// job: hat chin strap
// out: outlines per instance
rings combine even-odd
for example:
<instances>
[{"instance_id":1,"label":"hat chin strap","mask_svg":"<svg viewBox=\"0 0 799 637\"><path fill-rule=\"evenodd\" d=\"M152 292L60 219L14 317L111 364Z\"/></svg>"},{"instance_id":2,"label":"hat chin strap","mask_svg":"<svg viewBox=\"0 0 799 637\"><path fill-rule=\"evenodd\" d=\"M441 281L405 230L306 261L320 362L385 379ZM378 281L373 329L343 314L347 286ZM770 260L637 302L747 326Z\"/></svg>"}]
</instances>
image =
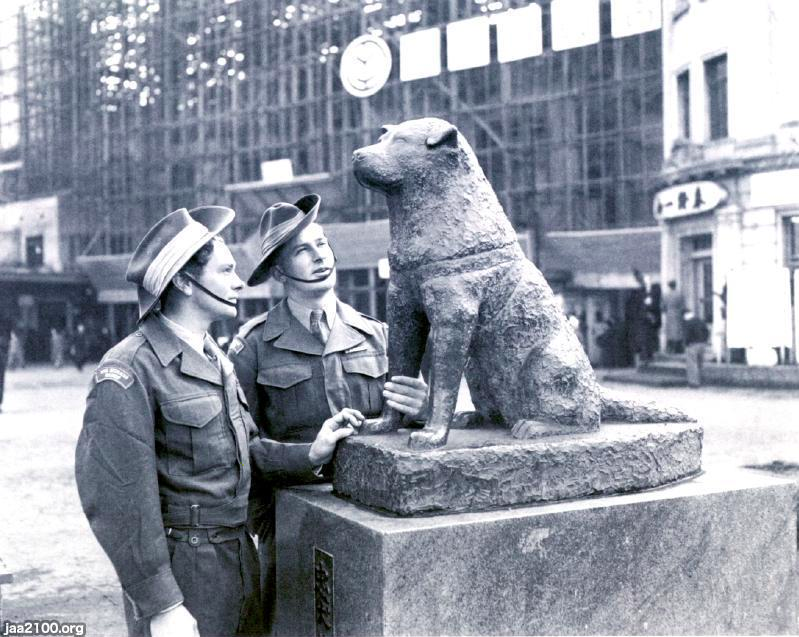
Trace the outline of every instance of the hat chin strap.
<instances>
[{"instance_id":1,"label":"hat chin strap","mask_svg":"<svg viewBox=\"0 0 799 637\"><path fill-rule=\"evenodd\" d=\"M222 303L232 307L236 307L238 305L235 303L225 299L219 296L201 284L193 277L185 272L184 271L183 275L190 280L202 291L216 300Z\"/></svg>"},{"instance_id":2,"label":"hat chin strap","mask_svg":"<svg viewBox=\"0 0 799 637\"><path fill-rule=\"evenodd\" d=\"M327 274L316 278L310 279L305 279L293 276L288 274L280 268L276 267L277 270L284 276L289 279L300 282L307 283L314 283L321 282L327 279L332 275L335 270L335 267L337 263L337 258L334 253L334 263Z\"/></svg>"}]
</instances>

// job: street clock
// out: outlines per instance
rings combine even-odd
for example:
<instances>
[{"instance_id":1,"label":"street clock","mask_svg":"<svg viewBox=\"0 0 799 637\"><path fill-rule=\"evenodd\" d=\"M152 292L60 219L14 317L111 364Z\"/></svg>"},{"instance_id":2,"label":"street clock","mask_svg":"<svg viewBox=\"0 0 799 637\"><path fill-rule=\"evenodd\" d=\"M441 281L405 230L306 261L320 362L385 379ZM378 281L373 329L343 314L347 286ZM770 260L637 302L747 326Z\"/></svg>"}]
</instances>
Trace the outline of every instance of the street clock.
<instances>
[{"instance_id":1,"label":"street clock","mask_svg":"<svg viewBox=\"0 0 799 637\"><path fill-rule=\"evenodd\" d=\"M346 48L342 54L340 68L340 78L346 91L356 97L368 97L379 91L385 84L389 77L392 65L392 57L389 47L382 38L372 35L363 35L352 41Z\"/></svg>"}]
</instances>

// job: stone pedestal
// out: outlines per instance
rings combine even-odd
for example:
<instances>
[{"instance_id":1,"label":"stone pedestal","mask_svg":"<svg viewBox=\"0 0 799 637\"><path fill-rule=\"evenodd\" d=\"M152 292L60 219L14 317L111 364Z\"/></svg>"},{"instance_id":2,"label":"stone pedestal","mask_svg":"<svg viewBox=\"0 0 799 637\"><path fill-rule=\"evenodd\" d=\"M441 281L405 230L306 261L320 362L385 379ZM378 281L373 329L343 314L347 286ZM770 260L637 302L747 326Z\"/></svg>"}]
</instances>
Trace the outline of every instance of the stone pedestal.
<instances>
[{"instance_id":1,"label":"stone pedestal","mask_svg":"<svg viewBox=\"0 0 799 637\"><path fill-rule=\"evenodd\" d=\"M381 514L335 497L327 484L281 490L277 503L278 607L275 628L280 635L344 635L659 634L784 634L797 632L797 550L796 485L745 469L715 469L683 482L647 492L482 512L403 518Z\"/></svg>"},{"instance_id":2,"label":"stone pedestal","mask_svg":"<svg viewBox=\"0 0 799 637\"><path fill-rule=\"evenodd\" d=\"M452 430L446 446L431 450L409 450L407 430L378 435L352 436L341 443L335 455L334 492L352 501L389 512L404 515L441 511L467 511L635 491L661 486L698 473L701 467L702 429L698 424L604 424L598 431L528 440L516 440L507 429Z\"/></svg>"}]
</instances>

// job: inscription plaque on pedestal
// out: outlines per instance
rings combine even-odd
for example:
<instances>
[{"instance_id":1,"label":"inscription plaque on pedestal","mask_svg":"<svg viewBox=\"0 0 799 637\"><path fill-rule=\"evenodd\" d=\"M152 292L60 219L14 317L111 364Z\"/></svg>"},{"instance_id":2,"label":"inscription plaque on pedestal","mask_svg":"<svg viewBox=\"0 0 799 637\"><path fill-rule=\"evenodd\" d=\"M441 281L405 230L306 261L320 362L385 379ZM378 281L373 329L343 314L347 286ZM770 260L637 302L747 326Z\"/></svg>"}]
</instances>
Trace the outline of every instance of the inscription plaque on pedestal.
<instances>
[{"instance_id":1,"label":"inscription plaque on pedestal","mask_svg":"<svg viewBox=\"0 0 799 637\"><path fill-rule=\"evenodd\" d=\"M315 613L315 637L331 637L335 635L334 624L334 564L332 555L314 546L314 591Z\"/></svg>"}]
</instances>

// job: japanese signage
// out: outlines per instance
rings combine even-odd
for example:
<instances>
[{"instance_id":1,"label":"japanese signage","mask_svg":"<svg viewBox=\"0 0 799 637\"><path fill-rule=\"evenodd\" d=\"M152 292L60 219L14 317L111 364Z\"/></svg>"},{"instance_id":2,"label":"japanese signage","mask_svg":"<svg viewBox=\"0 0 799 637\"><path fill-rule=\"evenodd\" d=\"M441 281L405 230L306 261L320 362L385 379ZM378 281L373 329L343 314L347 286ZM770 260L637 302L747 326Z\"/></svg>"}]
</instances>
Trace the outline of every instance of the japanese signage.
<instances>
[{"instance_id":1,"label":"japanese signage","mask_svg":"<svg viewBox=\"0 0 799 637\"><path fill-rule=\"evenodd\" d=\"M551 6L552 36L552 51L558 51L585 46L596 43L600 40L600 23L599 0L552 0Z\"/></svg>"},{"instance_id":2,"label":"japanese signage","mask_svg":"<svg viewBox=\"0 0 799 637\"><path fill-rule=\"evenodd\" d=\"M655 30L661 28L661 0L614 0L611 5L611 33L613 38L620 38L639 33Z\"/></svg>"},{"instance_id":3,"label":"japanese signage","mask_svg":"<svg viewBox=\"0 0 799 637\"><path fill-rule=\"evenodd\" d=\"M335 635L334 620L334 564L332 555L314 546L314 590L315 612L315 637L327 637Z\"/></svg>"},{"instance_id":4,"label":"japanese signage","mask_svg":"<svg viewBox=\"0 0 799 637\"><path fill-rule=\"evenodd\" d=\"M698 181L675 186L662 190L655 195L653 205L653 212L656 219L667 219L701 213L712 210L725 201L728 194L724 188L714 182L706 181Z\"/></svg>"},{"instance_id":5,"label":"japanese signage","mask_svg":"<svg viewBox=\"0 0 799 637\"><path fill-rule=\"evenodd\" d=\"M518 8L501 11L509 3L475 0L484 14L445 24L448 71L458 71L486 66L492 62L492 37L496 45L496 61L503 63L540 55L543 51L543 26L541 5L534 2ZM383 22L388 40L392 41L399 35L399 79L404 82L439 76L442 71L442 28L436 27L401 33L392 31L420 21L421 10L406 13L395 13ZM344 88L355 97L369 97L381 89L391 73L392 53L384 40L375 34L357 37L345 50L341 61L340 76ZM554 52L594 44L600 40L600 0L551 0L551 46ZM623 37L658 29L661 21L660 0L611 0L611 18L612 38ZM369 3L369 14L383 9L382 3ZM490 27L493 23L496 27L494 37Z\"/></svg>"}]
</instances>

